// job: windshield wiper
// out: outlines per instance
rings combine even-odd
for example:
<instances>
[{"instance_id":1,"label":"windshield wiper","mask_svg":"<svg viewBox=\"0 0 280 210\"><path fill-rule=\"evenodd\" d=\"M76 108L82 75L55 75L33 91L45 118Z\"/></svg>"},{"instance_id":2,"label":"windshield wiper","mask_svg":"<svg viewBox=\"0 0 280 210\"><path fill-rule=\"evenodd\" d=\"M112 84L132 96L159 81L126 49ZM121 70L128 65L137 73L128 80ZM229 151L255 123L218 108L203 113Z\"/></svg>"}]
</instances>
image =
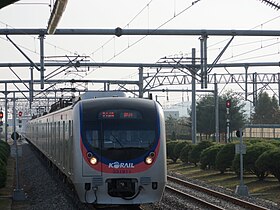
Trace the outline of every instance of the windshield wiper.
<instances>
[{"instance_id":1,"label":"windshield wiper","mask_svg":"<svg viewBox=\"0 0 280 210\"><path fill-rule=\"evenodd\" d=\"M117 142L123 149L124 146L123 145L118 138L111 133L110 135L114 138L115 142Z\"/></svg>"}]
</instances>

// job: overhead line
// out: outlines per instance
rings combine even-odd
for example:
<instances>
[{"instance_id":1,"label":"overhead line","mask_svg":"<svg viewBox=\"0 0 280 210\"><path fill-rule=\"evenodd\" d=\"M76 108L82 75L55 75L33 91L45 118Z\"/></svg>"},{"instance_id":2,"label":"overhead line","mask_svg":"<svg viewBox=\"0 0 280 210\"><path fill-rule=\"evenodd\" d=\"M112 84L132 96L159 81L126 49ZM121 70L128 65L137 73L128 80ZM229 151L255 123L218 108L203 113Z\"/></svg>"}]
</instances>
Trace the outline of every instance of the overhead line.
<instances>
[{"instance_id":1,"label":"overhead line","mask_svg":"<svg viewBox=\"0 0 280 210\"><path fill-rule=\"evenodd\" d=\"M173 68L177 66L182 68L182 64L174 65L175 64L161 63L105 63L89 62L82 63L84 62L82 62L78 64L82 67L86 66L89 67L134 67L139 68L137 67L158 68ZM254 67L275 66L279 66L279 62L252 62L250 63L219 63L214 65L215 68L234 67L239 67L248 66ZM30 67L33 66L29 63L0 63L0 68L13 67ZM75 67L75 63L63 62L51 62L49 63L45 63L46 68L47 67L69 66L71 67ZM183 66L186 68L194 68L192 67L199 68L200 64L193 65L191 64L184 64ZM212 64L207 64L207 68L208 67L212 66ZM38 65L41 63L34 63Z\"/></svg>"}]
</instances>

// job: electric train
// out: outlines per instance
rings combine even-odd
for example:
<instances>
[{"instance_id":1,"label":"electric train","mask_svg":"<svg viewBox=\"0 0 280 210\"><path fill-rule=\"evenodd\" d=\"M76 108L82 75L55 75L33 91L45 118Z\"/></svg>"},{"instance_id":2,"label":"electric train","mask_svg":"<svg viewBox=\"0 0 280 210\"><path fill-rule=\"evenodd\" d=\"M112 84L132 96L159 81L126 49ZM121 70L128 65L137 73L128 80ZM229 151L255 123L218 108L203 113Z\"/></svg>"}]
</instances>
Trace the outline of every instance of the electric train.
<instances>
[{"instance_id":1,"label":"electric train","mask_svg":"<svg viewBox=\"0 0 280 210\"><path fill-rule=\"evenodd\" d=\"M56 166L65 176L69 178L74 186L79 198L81 202L106 205L137 205L156 202L161 199L167 179L166 176L166 156L165 125L163 111L160 105L155 101L147 99L120 97L107 97L101 98L82 99L71 105L36 118L31 120L28 124L27 128L26 137L30 143L36 147L49 159L50 163Z\"/></svg>"}]
</instances>

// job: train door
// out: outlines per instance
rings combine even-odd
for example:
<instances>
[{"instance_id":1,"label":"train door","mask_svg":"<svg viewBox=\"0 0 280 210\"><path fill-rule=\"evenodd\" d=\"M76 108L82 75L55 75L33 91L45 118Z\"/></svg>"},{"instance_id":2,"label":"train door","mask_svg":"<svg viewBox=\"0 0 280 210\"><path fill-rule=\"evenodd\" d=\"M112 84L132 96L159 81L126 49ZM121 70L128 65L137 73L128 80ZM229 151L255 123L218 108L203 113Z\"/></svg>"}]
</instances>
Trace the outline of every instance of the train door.
<instances>
[{"instance_id":1,"label":"train door","mask_svg":"<svg viewBox=\"0 0 280 210\"><path fill-rule=\"evenodd\" d=\"M69 137L68 142L68 156L67 154L68 160L68 165L69 169L68 171L71 175L73 172L73 164L72 166L73 162L73 121L69 120L69 124L68 133Z\"/></svg>"},{"instance_id":2,"label":"train door","mask_svg":"<svg viewBox=\"0 0 280 210\"><path fill-rule=\"evenodd\" d=\"M107 135L104 134L104 128L103 121L100 121L99 136L100 142L99 140L99 145L100 149L101 159L100 161L103 163L104 161L104 150L107 144L111 142ZM104 171L103 165L102 163L101 167L101 171Z\"/></svg>"},{"instance_id":3,"label":"train door","mask_svg":"<svg viewBox=\"0 0 280 210\"><path fill-rule=\"evenodd\" d=\"M57 148L56 145L57 140L56 137L56 133L57 131L56 126L56 122L54 122L53 125L53 152L54 162L57 162L56 153Z\"/></svg>"},{"instance_id":4,"label":"train door","mask_svg":"<svg viewBox=\"0 0 280 210\"><path fill-rule=\"evenodd\" d=\"M50 127L50 122L47 122L47 154L50 155L50 140L51 136Z\"/></svg>"},{"instance_id":5,"label":"train door","mask_svg":"<svg viewBox=\"0 0 280 210\"><path fill-rule=\"evenodd\" d=\"M58 163L59 167L61 163L61 157L60 153L61 155L61 150L60 145L61 145L60 141L61 143L60 133L61 127L60 129L61 124L59 120L57 123L57 130L58 128L57 133L57 135L56 140L57 138L56 146L57 150L56 151L56 155Z\"/></svg>"},{"instance_id":6,"label":"train door","mask_svg":"<svg viewBox=\"0 0 280 210\"><path fill-rule=\"evenodd\" d=\"M65 125L65 121L63 121L62 136L62 166L64 171L66 167L65 159L66 153L66 147L65 132L66 127Z\"/></svg>"}]
</instances>

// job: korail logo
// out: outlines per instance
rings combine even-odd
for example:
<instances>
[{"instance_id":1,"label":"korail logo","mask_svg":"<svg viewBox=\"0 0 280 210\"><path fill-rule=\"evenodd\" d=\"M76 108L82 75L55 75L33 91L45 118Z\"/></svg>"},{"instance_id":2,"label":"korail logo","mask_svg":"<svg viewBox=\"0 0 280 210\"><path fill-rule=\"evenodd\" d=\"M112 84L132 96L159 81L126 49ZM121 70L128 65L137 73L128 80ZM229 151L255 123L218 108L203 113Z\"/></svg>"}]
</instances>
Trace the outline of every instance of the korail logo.
<instances>
[{"instance_id":1,"label":"korail logo","mask_svg":"<svg viewBox=\"0 0 280 210\"><path fill-rule=\"evenodd\" d=\"M107 167L112 168L118 169L121 168L134 168L134 164L132 163L122 163L115 161L117 162L109 163L109 166Z\"/></svg>"}]
</instances>

